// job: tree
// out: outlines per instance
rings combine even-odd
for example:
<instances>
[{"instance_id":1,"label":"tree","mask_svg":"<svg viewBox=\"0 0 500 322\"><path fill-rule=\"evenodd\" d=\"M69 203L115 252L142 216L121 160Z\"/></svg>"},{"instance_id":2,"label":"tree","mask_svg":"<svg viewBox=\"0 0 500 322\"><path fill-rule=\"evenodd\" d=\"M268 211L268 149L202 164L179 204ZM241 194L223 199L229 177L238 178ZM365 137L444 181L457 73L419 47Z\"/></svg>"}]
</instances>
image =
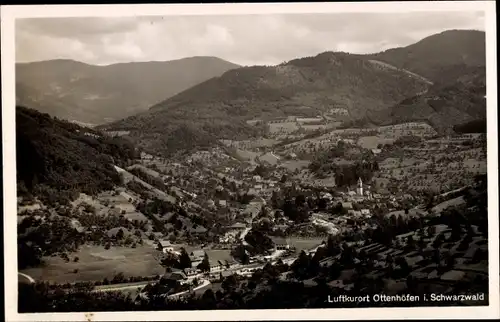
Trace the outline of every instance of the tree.
<instances>
[{"instance_id":1,"label":"tree","mask_svg":"<svg viewBox=\"0 0 500 322\"><path fill-rule=\"evenodd\" d=\"M120 228L116 234L116 238L119 240L121 240L124 236L124 232L122 228Z\"/></svg>"},{"instance_id":2,"label":"tree","mask_svg":"<svg viewBox=\"0 0 500 322\"><path fill-rule=\"evenodd\" d=\"M297 277L302 278L307 274L307 271L309 267L310 261L310 257L303 251L301 251L298 258L292 263L291 268L291 269Z\"/></svg>"},{"instance_id":3,"label":"tree","mask_svg":"<svg viewBox=\"0 0 500 322\"><path fill-rule=\"evenodd\" d=\"M215 306L216 302L216 298L214 293L212 289L207 289L203 294L201 298L202 302L202 305L206 308L212 308Z\"/></svg>"},{"instance_id":4,"label":"tree","mask_svg":"<svg viewBox=\"0 0 500 322\"><path fill-rule=\"evenodd\" d=\"M231 252L231 254L234 258L238 260L244 265L248 264L249 262L249 257L244 246L245 245L240 244L234 248Z\"/></svg>"},{"instance_id":5,"label":"tree","mask_svg":"<svg viewBox=\"0 0 500 322\"><path fill-rule=\"evenodd\" d=\"M162 258L161 263L163 266L168 267L174 267L178 268L179 266L179 261L176 255L172 253L166 253L164 257Z\"/></svg>"},{"instance_id":6,"label":"tree","mask_svg":"<svg viewBox=\"0 0 500 322\"><path fill-rule=\"evenodd\" d=\"M233 275L231 275L225 278L224 279L221 285L225 292L229 293L235 289L237 285L237 281L235 276Z\"/></svg>"},{"instance_id":7,"label":"tree","mask_svg":"<svg viewBox=\"0 0 500 322\"><path fill-rule=\"evenodd\" d=\"M181 248L181 250L179 258L179 268L183 269L186 268L191 268L192 265L191 260L187 252L184 248Z\"/></svg>"},{"instance_id":8,"label":"tree","mask_svg":"<svg viewBox=\"0 0 500 322\"><path fill-rule=\"evenodd\" d=\"M199 269L204 272L209 272L210 270L210 265L209 258L207 253L206 252L202 261L197 267Z\"/></svg>"}]
</instances>

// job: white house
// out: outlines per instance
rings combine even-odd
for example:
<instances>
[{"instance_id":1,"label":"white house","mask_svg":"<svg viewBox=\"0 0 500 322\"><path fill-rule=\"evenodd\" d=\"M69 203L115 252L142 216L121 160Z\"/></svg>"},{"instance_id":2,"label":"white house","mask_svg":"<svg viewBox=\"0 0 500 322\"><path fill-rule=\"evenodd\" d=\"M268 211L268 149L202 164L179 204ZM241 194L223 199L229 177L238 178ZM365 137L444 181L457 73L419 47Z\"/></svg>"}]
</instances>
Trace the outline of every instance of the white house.
<instances>
[{"instance_id":1,"label":"white house","mask_svg":"<svg viewBox=\"0 0 500 322\"><path fill-rule=\"evenodd\" d=\"M164 253L173 252L174 250L174 249L170 241L166 240L163 240L158 242L158 246L161 248Z\"/></svg>"},{"instance_id":2,"label":"white house","mask_svg":"<svg viewBox=\"0 0 500 322\"><path fill-rule=\"evenodd\" d=\"M261 182L262 179L261 176L257 175L254 175L253 178L253 180L257 182Z\"/></svg>"},{"instance_id":3,"label":"white house","mask_svg":"<svg viewBox=\"0 0 500 322\"><path fill-rule=\"evenodd\" d=\"M278 250L288 250L290 247L286 239L282 238L277 238L273 240L275 244L275 249Z\"/></svg>"}]
</instances>

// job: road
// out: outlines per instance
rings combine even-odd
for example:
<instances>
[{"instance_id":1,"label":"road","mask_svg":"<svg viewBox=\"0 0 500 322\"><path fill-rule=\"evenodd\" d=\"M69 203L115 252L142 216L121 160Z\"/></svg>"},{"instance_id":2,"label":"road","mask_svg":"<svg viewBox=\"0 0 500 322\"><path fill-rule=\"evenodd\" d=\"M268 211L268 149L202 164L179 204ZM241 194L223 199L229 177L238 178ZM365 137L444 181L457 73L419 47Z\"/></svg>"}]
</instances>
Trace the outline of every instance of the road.
<instances>
[{"instance_id":1,"label":"road","mask_svg":"<svg viewBox=\"0 0 500 322\"><path fill-rule=\"evenodd\" d=\"M152 281L143 281L145 282L124 283L117 284L103 285L95 286L95 288L91 291L96 292L103 292L122 291L138 289L144 287L149 283Z\"/></svg>"},{"instance_id":2,"label":"road","mask_svg":"<svg viewBox=\"0 0 500 322\"><path fill-rule=\"evenodd\" d=\"M28 283L33 283L31 284L35 283L35 280L30 276L26 274L18 272L19 275L25 278L30 282Z\"/></svg>"},{"instance_id":3,"label":"road","mask_svg":"<svg viewBox=\"0 0 500 322\"><path fill-rule=\"evenodd\" d=\"M174 298L181 296L185 294L191 293L206 287L209 285L210 285L210 281L206 280L201 280L201 284L197 286L191 290L181 292L169 295L167 298L171 299Z\"/></svg>"},{"instance_id":4,"label":"road","mask_svg":"<svg viewBox=\"0 0 500 322\"><path fill-rule=\"evenodd\" d=\"M124 175L126 181L126 183L128 179L129 181L133 180L138 182L145 187L155 193L159 199L174 203L176 202L176 198L156 188L142 180L128 171L115 165L116 166L114 166L117 172Z\"/></svg>"},{"instance_id":5,"label":"road","mask_svg":"<svg viewBox=\"0 0 500 322\"><path fill-rule=\"evenodd\" d=\"M153 283L156 281L145 281L141 282L125 283L95 286L92 292L102 292L125 291L129 291L138 290L144 287L149 283ZM252 264L244 265L236 264L227 269L220 269L211 271L210 274L217 274L223 272L231 272L242 275L247 275L251 273L249 270L253 270L262 269L267 263L254 263ZM199 291L209 286L211 282L205 279L204 273L200 273L189 277L185 282L190 282L196 278L200 279L201 284L191 290L192 291ZM295 261L298 255L280 258L284 263L289 265ZM170 295L169 298L180 296L189 293L190 291L186 291ZM32 283L36 282L33 278L23 273L18 274L28 279ZM309 254L313 254L320 246L308 251ZM279 259L277 259L270 261L273 265L277 263Z\"/></svg>"}]
</instances>

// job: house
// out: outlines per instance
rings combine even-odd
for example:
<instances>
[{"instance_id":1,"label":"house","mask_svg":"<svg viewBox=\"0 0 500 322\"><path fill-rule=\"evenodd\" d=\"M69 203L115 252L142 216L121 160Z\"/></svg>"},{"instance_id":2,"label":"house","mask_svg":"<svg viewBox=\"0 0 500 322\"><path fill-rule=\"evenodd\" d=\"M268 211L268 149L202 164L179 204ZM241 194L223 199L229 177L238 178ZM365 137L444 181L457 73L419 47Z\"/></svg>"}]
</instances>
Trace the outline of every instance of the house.
<instances>
[{"instance_id":1,"label":"house","mask_svg":"<svg viewBox=\"0 0 500 322\"><path fill-rule=\"evenodd\" d=\"M275 249L278 250L288 250L290 247L286 239L282 238L277 238L273 239L273 240L275 244Z\"/></svg>"},{"instance_id":2,"label":"house","mask_svg":"<svg viewBox=\"0 0 500 322\"><path fill-rule=\"evenodd\" d=\"M167 268L167 270L165 274L162 276L166 279L172 281L181 281L187 279L187 275L186 274L183 270L172 268Z\"/></svg>"},{"instance_id":3,"label":"house","mask_svg":"<svg viewBox=\"0 0 500 322\"><path fill-rule=\"evenodd\" d=\"M190 257L190 258L192 262L196 261L200 261L200 262L204 259L205 255L205 251L201 250L195 250L191 252ZM195 267L195 265L191 265L194 267Z\"/></svg>"},{"instance_id":4,"label":"house","mask_svg":"<svg viewBox=\"0 0 500 322\"><path fill-rule=\"evenodd\" d=\"M372 153L375 155L377 155L381 153L383 151L380 149L371 149Z\"/></svg>"},{"instance_id":5,"label":"house","mask_svg":"<svg viewBox=\"0 0 500 322\"><path fill-rule=\"evenodd\" d=\"M227 201L225 200L219 200L219 206L224 207L228 206L227 205Z\"/></svg>"},{"instance_id":6,"label":"house","mask_svg":"<svg viewBox=\"0 0 500 322\"><path fill-rule=\"evenodd\" d=\"M264 198L260 197L256 197L248 204L253 205L266 205L266 202Z\"/></svg>"},{"instance_id":7,"label":"house","mask_svg":"<svg viewBox=\"0 0 500 322\"><path fill-rule=\"evenodd\" d=\"M169 252L173 252L174 250L173 246L170 241L166 240L162 240L158 242L158 248L162 250L165 253Z\"/></svg>"},{"instance_id":8,"label":"house","mask_svg":"<svg viewBox=\"0 0 500 322\"><path fill-rule=\"evenodd\" d=\"M361 211L349 210L348 213L353 215L354 217L358 217L362 216L362 215Z\"/></svg>"},{"instance_id":9,"label":"house","mask_svg":"<svg viewBox=\"0 0 500 322\"><path fill-rule=\"evenodd\" d=\"M254 181L257 182L261 182L262 179L261 176L257 175L254 175L253 178Z\"/></svg>"},{"instance_id":10,"label":"house","mask_svg":"<svg viewBox=\"0 0 500 322\"><path fill-rule=\"evenodd\" d=\"M195 266L194 268L187 268L184 270L185 274L189 277L189 276L193 276L198 274L198 268L197 270Z\"/></svg>"},{"instance_id":11,"label":"house","mask_svg":"<svg viewBox=\"0 0 500 322\"><path fill-rule=\"evenodd\" d=\"M197 224L196 228L192 227L190 230L190 234L191 233L195 235L199 235L203 234L207 232L207 229L205 227L198 225Z\"/></svg>"},{"instance_id":12,"label":"house","mask_svg":"<svg viewBox=\"0 0 500 322\"><path fill-rule=\"evenodd\" d=\"M321 198L326 199L330 201L334 198L333 197L330 193L326 192L327 193L323 193L321 197Z\"/></svg>"},{"instance_id":13,"label":"house","mask_svg":"<svg viewBox=\"0 0 500 322\"><path fill-rule=\"evenodd\" d=\"M370 210L368 209L361 209L361 214L364 215L370 215Z\"/></svg>"},{"instance_id":14,"label":"house","mask_svg":"<svg viewBox=\"0 0 500 322\"><path fill-rule=\"evenodd\" d=\"M222 261L214 260L209 260L210 267L210 271L214 271L223 270L225 267L224 263L220 262Z\"/></svg>"},{"instance_id":15,"label":"house","mask_svg":"<svg viewBox=\"0 0 500 322\"><path fill-rule=\"evenodd\" d=\"M351 202L342 202L342 207L348 210L353 209L353 206Z\"/></svg>"},{"instance_id":16,"label":"house","mask_svg":"<svg viewBox=\"0 0 500 322\"><path fill-rule=\"evenodd\" d=\"M230 226L229 227L234 230L240 230L242 231L246 229L247 228L246 224L238 222Z\"/></svg>"},{"instance_id":17,"label":"house","mask_svg":"<svg viewBox=\"0 0 500 322\"><path fill-rule=\"evenodd\" d=\"M234 275L234 272L230 271L222 271L219 275L219 277L226 278L230 276Z\"/></svg>"}]
</instances>

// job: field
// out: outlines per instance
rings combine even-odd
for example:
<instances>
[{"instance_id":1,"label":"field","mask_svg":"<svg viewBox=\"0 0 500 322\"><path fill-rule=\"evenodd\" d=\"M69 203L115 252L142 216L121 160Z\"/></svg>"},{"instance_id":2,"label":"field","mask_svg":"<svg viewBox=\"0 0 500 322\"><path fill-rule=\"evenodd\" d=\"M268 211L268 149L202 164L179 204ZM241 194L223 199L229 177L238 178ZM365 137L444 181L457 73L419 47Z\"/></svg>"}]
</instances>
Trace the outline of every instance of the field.
<instances>
[{"instance_id":1,"label":"field","mask_svg":"<svg viewBox=\"0 0 500 322\"><path fill-rule=\"evenodd\" d=\"M270 123L268 124L270 133L272 134L285 133L292 133L298 130L299 128L296 122L286 122L282 123Z\"/></svg>"},{"instance_id":2,"label":"field","mask_svg":"<svg viewBox=\"0 0 500 322\"><path fill-rule=\"evenodd\" d=\"M286 239L291 247L295 247L298 253L302 251L303 250L309 250L314 248L320 245L325 239L323 238L309 238L291 237Z\"/></svg>"},{"instance_id":3,"label":"field","mask_svg":"<svg viewBox=\"0 0 500 322\"><path fill-rule=\"evenodd\" d=\"M237 149L236 153L238 156L240 158L244 160L253 161L259 154L255 152L249 151L247 150Z\"/></svg>"},{"instance_id":4,"label":"field","mask_svg":"<svg viewBox=\"0 0 500 322\"><path fill-rule=\"evenodd\" d=\"M302 127L301 128L307 131L313 131L321 129L326 129L329 127L325 124L319 124L315 125L305 124L300 126Z\"/></svg>"},{"instance_id":5,"label":"field","mask_svg":"<svg viewBox=\"0 0 500 322\"><path fill-rule=\"evenodd\" d=\"M465 203L464 197L463 196L445 201L437 205L430 210L435 213L440 213L445 209L453 206L457 206Z\"/></svg>"},{"instance_id":6,"label":"field","mask_svg":"<svg viewBox=\"0 0 500 322\"><path fill-rule=\"evenodd\" d=\"M383 144L392 144L395 140L390 138L385 138L381 136L363 136L365 137L360 137L357 142L358 145L364 148L369 149L376 149L379 144L385 145Z\"/></svg>"},{"instance_id":7,"label":"field","mask_svg":"<svg viewBox=\"0 0 500 322\"><path fill-rule=\"evenodd\" d=\"M298 169L300 169L307 168L310 163L310 161L304 160L295 160L291 161L288 161L282 162L281 166L293 172L294 171Z\"/></svg>"},{"instance_id":8,"label":"field","mask_svg":"<svg viewBox=\"0 0 500 322\"><path fill-rule=\"evenodd\" d=\"M60 283L101 280L104 278L112 279L116 274L121 272L126 276L152 276L164 273L164 269L155 258L160 253L151 247L146 245L135 248L115 247L105 250L103 246L90 246L86 245L81 247L79 251L70 256L70 262L66 262L62 259L58 257L54 257L44 258L46 265L39 267L26 269L20 272L27 274L35 279ZM76 257L80 258L78 262L72 261Z\"/></svg>"}]
</instances>

